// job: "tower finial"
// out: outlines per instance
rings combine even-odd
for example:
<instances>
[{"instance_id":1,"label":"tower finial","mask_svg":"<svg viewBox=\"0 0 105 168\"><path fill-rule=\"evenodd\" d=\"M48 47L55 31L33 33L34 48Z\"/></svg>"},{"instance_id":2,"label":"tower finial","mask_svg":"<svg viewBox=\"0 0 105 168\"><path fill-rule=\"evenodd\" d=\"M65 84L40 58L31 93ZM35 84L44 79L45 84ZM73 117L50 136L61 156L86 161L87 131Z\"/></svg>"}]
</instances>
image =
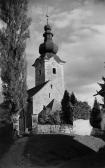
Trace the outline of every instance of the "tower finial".
<instances>
[{"instance_id":1,"label":"tower finial","mask_svg":"<svg viewBox=\"0 0 105 168\"><path fill-rule=\"evenodd\" d=\"M47 26L48 24L49 19L48 10L48 6L47 8L46 16L47 20Z\"/></svg>"}]
</instances>

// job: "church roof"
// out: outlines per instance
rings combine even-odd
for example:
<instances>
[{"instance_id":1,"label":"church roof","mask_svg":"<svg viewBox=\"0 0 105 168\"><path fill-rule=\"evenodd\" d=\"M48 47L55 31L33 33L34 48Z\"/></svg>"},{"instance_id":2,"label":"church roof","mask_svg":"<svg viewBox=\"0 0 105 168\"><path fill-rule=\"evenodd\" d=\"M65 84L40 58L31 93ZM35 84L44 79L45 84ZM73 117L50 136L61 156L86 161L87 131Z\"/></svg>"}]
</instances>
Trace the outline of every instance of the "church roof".
<instances>
[{"instance_id":1,"label":"church roof","mask_svg":"<svg viewBox=\"0 0 105 168\"><path fill-rule=\"evenodd\" d=\"M53 99L46 107L46 108L50 108L54 113L56 110L60 110L60 103L55 99Z\"/></svg>"},{"instance_id":2,"label":"church roof","mask_svg":"<svg viewBox=\"0 0 105 168\"><path fill-rule=\"evenodd\" d=\"M60 101L59 103L56 99L52 99L52 100L48 105L43 107L43 110L39 113L38 118L38 123L41 124L46 124L50 123L51 125L50 121L51 123L51 118L50 120L49 116L52 116L58 114L61 110L61 106ZM46 116L48 117L44 117L45 116Z\"/></svg>"},{"instance_id":3,"label":"church roof","mask_svg":"<svg viewBox=\"0 0 105 168\"><path fill-rule=\"evenodd\" d=\"M52 56L54 58L57 63L67 63L65 61L61 60L61 59L58 55L50 53L46 53L46 56L45 57L43 56L38 57L40 58L37 58L32 66L36 66L35 67L39 64L37 63L43 60L41 59L44 57L45 61L46 60L49 60Z\"/></svg>"},{"instance_id":4,"label":"church roof","mask_svg":"<svg viewBox=\"0 0 105 168\"><path fill-rule=\"evenodd\" d=\"M32 88L27 91L28 92L28 96L31 97L32 97L42 89L49 81L47 81L37 86Z\"/></svg>"},{"instance_id":5,"label":"church roof","mask_svg":"<svg viewBox=\"0 0 105 168\"><path fill-rule=\"evenodd\" d=\"M46 109L43 109L40 113L40 115L44 113L45 110L48 110L49 115L51 113L52 114L53 113L61 110L61 106L59 102L55 99L52 99L52 100L48 105L44 107Z\"/></svg>"},{"instance_id":6,"label":"church roof","mask_svg":"<svg viewBox=\"0 0 105 168\"><path fill-rule=\"evenodd\" d=\"M62 60L57 54L58 50L58 46L53 42L53 35L51 27L48 23L48 19L47 21L47 25L44 26L44 31L45 31L43 35L44 39L44 41L41 45L40 43L39 49L40 57L36 59L36 60L32 66L36 66L35 67L39 64L37 63L43 60L43 59L48 60L53 57L56 61L58 63L64 63L66 62Z\"/></svg>"},{"instance_id":7,"label":"church roof","mask_svg":"<svg viewBox=\"0 0 105 168\"><path fill-rule=\"evenodd\" d=\"M46 59L48 59L48 60L52 57L59 63L65 63L65 61L61 60L59 56L55 54L47 53L46 55Z\"/></svg>"}]
</instances>

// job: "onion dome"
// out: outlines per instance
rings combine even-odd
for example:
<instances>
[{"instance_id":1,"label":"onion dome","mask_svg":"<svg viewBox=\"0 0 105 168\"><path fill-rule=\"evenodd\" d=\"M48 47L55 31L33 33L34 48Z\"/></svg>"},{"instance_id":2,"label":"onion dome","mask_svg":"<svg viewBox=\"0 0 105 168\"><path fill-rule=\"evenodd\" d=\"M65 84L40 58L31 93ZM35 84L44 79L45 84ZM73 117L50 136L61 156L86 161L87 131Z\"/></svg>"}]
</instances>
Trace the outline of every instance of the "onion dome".
<instances>
[{"instance_id":1,"label":"onion dome","mask_svg":"<svg viewBox=\"0 0 105 168\"><path fill-rule=\"evenodd\" d=\"M44 30L46 31L50 30L51 32L51 26L48 24L44 26Z\"/></svg>"},{"instance_id":2,"label":"onion dome","mask_svg":"<svg viewBox=\"0 0 105 168\"><path fill-rule=\"evenodd\" d=\"M43 35L44 39L44 43L42 43L39 47L39 53L42 55L46 53L51 53L56 54L58 50L58 46L54 43L52 39L53 35L53 33L51 31L51 27L48 23L47 25L45 25L44 29L45 31Z\"/></svg>"}]
</instances>

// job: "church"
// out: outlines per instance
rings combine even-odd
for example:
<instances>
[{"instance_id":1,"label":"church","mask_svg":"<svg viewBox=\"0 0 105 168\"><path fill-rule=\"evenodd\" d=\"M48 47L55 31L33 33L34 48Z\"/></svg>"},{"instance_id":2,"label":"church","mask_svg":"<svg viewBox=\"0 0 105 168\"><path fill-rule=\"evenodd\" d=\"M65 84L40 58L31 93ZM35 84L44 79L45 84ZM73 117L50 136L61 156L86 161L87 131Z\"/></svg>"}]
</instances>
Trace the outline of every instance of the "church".
<instances>
[{"instance_id":1,"label":"church","mask_svg":"<svg viewBox=\"0 0 105 168\"><path fill-rule=\"evenodd\" d=\"M60 104L61 101L63 97L64 91L64 75L63 66L65 62L57 55L58 50L58 46L53 42L53 34L51 28L52 27L48 24L48 20L47 19L47 23L44 27L44 31L43 38L44 36L44 41L39 47L39 52L40 56L37 58L32 66L35 68L35 87L32 88L28 90L29 104L28 112L31 113L32 121L32 128L34 128L38 120L38 116L39 114L43 109L43 108L47 106L52 102L52 106L56 107L57 108ZM28 115L28 119L30 118Z\"/></svg>"}]
</instances>

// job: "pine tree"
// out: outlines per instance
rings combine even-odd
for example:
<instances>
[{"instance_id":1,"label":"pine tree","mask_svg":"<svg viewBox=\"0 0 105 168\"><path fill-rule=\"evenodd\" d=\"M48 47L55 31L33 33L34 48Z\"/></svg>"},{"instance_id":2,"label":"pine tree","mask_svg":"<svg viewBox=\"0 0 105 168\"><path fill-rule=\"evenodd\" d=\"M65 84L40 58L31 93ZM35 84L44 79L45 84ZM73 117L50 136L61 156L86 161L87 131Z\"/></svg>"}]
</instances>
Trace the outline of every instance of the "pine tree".
<instances>
[{"instance_id":1,"label":"pine tree","mask_svg":"<svg viewBox=\"0 0 105 168\"><path fill-rule=\"evenodd\" d=\"M94 128L100 128L101 116L101 112L99 104L97 101L97 100L95 97L94 103L90 116L90 123L93 127Z\"/></svg>"},{"instance_id":2,"label":"pine tree","mask_svg":"<svg viewBox=\"0 0 105 168\"><path fill-rule=\"evenodd\" d=\"M27 10L28 4L27 0L1 0L0 3L0 18L6 26L1 30L0 31L0 51L1 55L0 58L1 78L3 82L3 90L4 100L10 109L11 111L12 109L11 113L15 113L21 109L25 109L27 100L27 86L26 81L27 73L26 53L25 55L26 41L28 37L29 39L29 26L31 22L30 18L27 17Z\"/></svg>"},{"instance_id":3,"label":"pine tree","mask_svg":"<svg viewBox=\"0 0 105 168\"><path fill-rule=\"evenodd\" d=\"M101 103L102 108L105 108L105 77L102 77L103 83L98 83L98 85L102 88L98 91L97 92L94 96L97 96L98 95L102 97L103 103L102 105Z\"/></svg>"},{"instance_id":4,"label":"pine tree","mask_svg":"<svg viewBox=\"0 0 105 168\"><path fill-rule=\"evenodd\" d=\"M71 124L72 126L73 122L73 115L72 104L70 102L70 96L67 90L65 90L63 98L61 102L62 107L62 111L61 120L63 124Z\"/></svg>"},{"instance_id":5,"label":"pine tree","mask_svg":"<svg viewBox=\"0 0 105 168\"><path fill-rule=\"evenodd\" d=\"M77 100L73 92L72 93L70 97L70 102L73 104L71 105L75 105L77 102Z\"/></svg>"}]
</instances>

